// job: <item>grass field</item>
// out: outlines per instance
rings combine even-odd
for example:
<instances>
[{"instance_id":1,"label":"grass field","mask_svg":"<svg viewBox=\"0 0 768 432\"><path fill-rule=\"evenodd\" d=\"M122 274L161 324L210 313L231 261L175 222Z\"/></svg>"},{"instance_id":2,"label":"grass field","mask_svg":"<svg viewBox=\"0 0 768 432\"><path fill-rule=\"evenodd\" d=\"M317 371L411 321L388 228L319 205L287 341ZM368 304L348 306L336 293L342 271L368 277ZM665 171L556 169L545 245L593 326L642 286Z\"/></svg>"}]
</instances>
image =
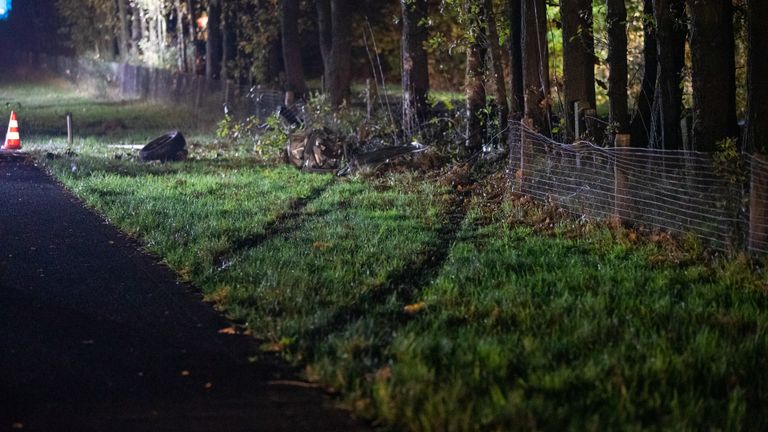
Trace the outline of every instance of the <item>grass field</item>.
<instances>
[{"instance_id":1,"label":"grass field","mask_svg":"<svg viewBox=\"0 0 768 432\"><path fill-rule=\"evenodd\" d=\"M339 400L377 425L394 430L765 430L768 426L768 291L762 267L744 257L711 258L699 246L652 234L565 219L556 211L531 205L526 198L499 195L503 178L496 175L473 187L461 166L428 175L406 172L370 179L303 174L290 168L262 163L241 151L231 152L200 130L190 161L160 165L140 163L128 155L116 159L98 130L64 154L65 147L29 143L62 183L121 229L136 237L263 343L264 351L277 352L304 369L308 378L339 394ZM157 118L173 123L185 114L131 103L98 103L71 94L65 85L37 83L18 87L0 83L0 101L25 99L22 135L55 142L57 114L78 107L103 122L136 114L126 128L109 135L109 141L131 140L164 128Z\"/></svg>"}]
</instances>

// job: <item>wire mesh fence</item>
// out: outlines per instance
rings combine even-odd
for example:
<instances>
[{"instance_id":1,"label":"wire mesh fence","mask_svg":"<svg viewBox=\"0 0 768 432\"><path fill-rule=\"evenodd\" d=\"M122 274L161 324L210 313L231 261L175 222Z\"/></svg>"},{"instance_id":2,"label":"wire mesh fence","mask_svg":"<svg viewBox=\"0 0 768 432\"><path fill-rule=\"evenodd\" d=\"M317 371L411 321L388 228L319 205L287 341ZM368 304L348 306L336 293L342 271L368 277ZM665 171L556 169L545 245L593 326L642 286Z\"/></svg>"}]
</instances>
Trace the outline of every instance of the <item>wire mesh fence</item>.
<instances>
[{"instance_id":1,"label":"wire mesh fence","mask_svg":"<svg viewBox=\"0 0 768 432\"><path fill-rule=\"evenodd\" d=\"M579 141L572 144L558 143L536 132L524 122L511 122L510 127L510 173L514 176L513 187L543 202L562 208L579 217L591 219L611 219L634 225L658 229L682 235L694 235L710 247L722 251L740 250L744 248L760 253L768 252L768 230L765 207L765 195L768 190L768 162L752 155L740 155L730 159L707 153L623 147L602 147L586 141Z\"/></svg>"},{"instance_id":2,"label":"wire mesh fence","mask_svg":"<svg viewBox=\"0 0 768 432\"><path fill-rule=\"evenodd\" d=\"M244 86L235 84L228 80L211 80L199 75L168 70L127 64L49 55L40 53L23 53L19 61L62 77L102 97L111 98L145 100L169 104L178 104L193 109L197 115L209 118L222 118L225 112L233 116L241 118L256 116L262 121L276 112L284 101L283 92L260 86Z\"/></svg>"}]
</instances>

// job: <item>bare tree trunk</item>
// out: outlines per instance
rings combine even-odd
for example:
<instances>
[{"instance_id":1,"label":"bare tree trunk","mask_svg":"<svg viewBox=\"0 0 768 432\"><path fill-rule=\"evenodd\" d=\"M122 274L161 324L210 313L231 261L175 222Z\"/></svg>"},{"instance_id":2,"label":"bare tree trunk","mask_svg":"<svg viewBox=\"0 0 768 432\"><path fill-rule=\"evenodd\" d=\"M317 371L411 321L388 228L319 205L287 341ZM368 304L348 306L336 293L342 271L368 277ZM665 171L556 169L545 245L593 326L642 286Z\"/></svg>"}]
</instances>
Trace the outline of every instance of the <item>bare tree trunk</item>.
<instances>
[{"instance_id":1,"label":"bare tree trunk","mask_svg":"<svg viewBox=\"0 0 768 432\"><path fill-rule=\"evenodd\" d=\"M189 71L196 72L196 63L198 58L202 57L202 53L198 43L196 43L196 31L195 27L196 23L195 14L195 10L193 4L193 0L186 0L187 10L188 40L191 45L191 55L187 56L188 65L187 67Z\"/></svg>"},{"instance_id":2,"label":"bare tree trunk","mask_svg":"<svg viewBox=\"0 0 768 432\"><path fill-rule=\"evenodd\" d=\"M470 25L471 41L467 53L465 83L465 93L467 109L467 120L466 147L471 152L476 152L482 150L483 141L486 124L486 119L482 112L486 105L485 101L486 95L484 80L486 70L485 66L487 30L482 10L473 20L474 22Z\"/></svg>"},{"instance_id":3,"label":"bare tree trunk","mask_svg":"<svg viewBox=\"0 0 768 432\"><path fill-rule=\"evenodd\" d=\"M424 47L427 37L427 30L425 22L427 16L427 0L401 0L402 20L402 57L403 129L408 137L412 137L416 133L420 122L424 120L427 113L427 96L429 89L429 77L427 53Z\"/></svg>"},{"instance_id":4,"label":"bare tree trunk","mask_svg":"<svg viewBox=\"0 0 768 432\"><path fill-rule=\"evenodd\" d=\"M119 52L120 56L123 60L127 59L129 55L131 34L130 36L130 27L128 15L128 0L117 0L119 28Z\"/></svg>"},{"instance_id":5,"label":"bare tree trunk","mask_svg":"<svg viewBox=\"0 0 768 432\"><path fill-rule=\"evenodd\" d=\"M609 121L612 129L611 133L625 134L629 132L630 122L628 107L628 95L627 91L628 81L628 68L627 53L628 49L627 26L627 13L625 0L607 0L608 51L608 62L610 73L608 82L609 88L608 92L610 108Z\"/></svg>"},{"instance_id":6,"label":"bare tree trunk","mask_svg":"<svg viewBox=\"0 0 768 432\"><path fill-rule=\"evenodd\" d=\"M680 124L682 112L682 100L683 92L681 86L682 72L684 67L686 34L685 23L685 6L683 0L654 0L654 15L656 19L659 63L658 75L653 109L651 145L656 148L673 149L683 149L682 134Z\"/></svg>"},{"instance_id":7,"label":"bare tree trunk","mask_svg":"<svg viewBox=\"0 0 768 432\"><path fill-rule=\"evenodd\" d=\"M546 0L523 0L522 7L522 43L523 77L525 116L532 120L534 126L543 134L550 135L551 127L550 120L549 75L547 33Z\"/></svg>"},{"instance_id":8,"label":"bare tree trunk","mask_svg":"<svg viewBox=\"0 0 768 432\"><path fill-rule=\"evenodd\" d=\"M286 84L286 92L300 98L306 94L307 90L302 62L301 47L298 24L299 14L299 0L281 0L281 22L282 50Z\"/></svg>"},{"instance_id":9,"label":"bare tree trunk","mask_svg":"<svg viewBox=\"0 0 768 432\"><path fill-rule=\"evenodd\" d=\"M566 137L571 140L575 137L574 104L580 102L594 109L596 106L594 66L595 62L592 9L592 0L569 0L560 2L561 16L563 35L563 67L564 89L564 105L566 116Z\"/></svg>"},{"instance_id":10,"label":"bare tree trunk","mask_svg":"<svg viewBox=\"0 0 768 432\"><path fill-rule=\"evenodd\" d=\"M352 20L349 0L317 0L318 18L321 52L323 56L324 70L324 79L325 91L329 93L332 106L339 106L349 99L351 80L351 52Z\"/></svg>"},{"instance_id":11,"label":"bare tree trunk","mask_svg":"<svg viewBox=\"0 0 768 432\"><path fill-rule=\"evenodd\" d=\"M643 12L645 16L643 23L644 35L644 73L640 91L636 103L636 110L632 118L631 125L631 136L632 146L637 147L648 147L651 127L651 118L654 93L657 78L658 66L658 55L655 25L652 21L653 13L653 0L644 0L644 8Z\"/></svg>"},{"instance_id":12,"label":"bare tree trunk","mask_svg":"<svg viewBox=\"0 0 768 432\"><path fill-rule=\"evenodd\" d=\"M693 102L693 149L700 151L717 151L717 143L728 137L737 136L736 101L735 45L733 25L733 8L731 0L712 0L705 2L701 0L687 0L690 22L690 44L692 64Z\"/></svg>"},{"instance_id":13,"label":"bare tree trunk","mask_svg":"<svg viewBox=\"0 0 768 432\"><path fill-rule=\"evenodd\" d=\"M522 48L522 0L507 0L506 4L507 8L507 15L509 24L510 76L510 91L511 95L510 104L511 116L517 119L521 118L524 111L523 59Z\"/></svg>"},{"instance_id":14,"label":"bare tree trunk","mask_svg":"<svg viewBox=\"0 0 768 432\"><path fill-rule=\"evenodd\" d=\"M186 35L183 23L184 23L184 15L180 0L174 0L174 8L177 19L176 28L177 55L178 61L178 70L182 72L188 72L187 47Z\"/></svg>"},{"instance_id":15,"label":"bare tree trunk","mask_svg":"<svg viewBox=\"0 0 768 432\"><path fill-rule=\"evenodd\" d=\"M330 63L332 46L332 24L330 0L316 0L316 5L318 17L319 42L324 69L326 72L329 68L328 63ZM328 92L328 80L325 71L324 73L324 91Z\"/></svg>"},{"instance_id":16,"label":"bare tree trunk","mask_svg":"<svg viewBox=\"0 0 768 432\"><path fill-rule=\"evenodd\" d=\"M748 37L749 53L747 69L748 91L748 105L746 135L746 146L749 151L756 152L764 155L768 154L768 79L768 33L764 27L768 21L768 2L761 0L748 0L747 18L748 22Z\"/></svg>"},{"instance_id":17,"label":"bare tree trunk","mask_svg":"<svg viewBox=\"0 0 768 432\"><path fill-rule=\"evenodd\" d=\"M132 25L131 36L131 48L133 55L139 55L140 49L139 43L142 38L142 32L143 28L142 23L142 15L140 7L136 6L131 6L132 16L131 27Z\"/></svg>"},{"instance_id":18,"label":"bare tree trunk","mask_svg":"<svg viewBox=\"0 0 768 432\"><path fill-rule=\"evenodd\" d=\"M485 18L488 28L488 46L491 64L489 69L493 76L496 103L499 110L498 120L500 130L506 127L509 115L509 109L508 100L505 82L504 68L495 13L492 0L485 0Z\"/></svg>"},{"instance_id":19,"label":"bare tree trunk","mask_svg":"<svg viewBox=\"0 0 768 432\"><path fill-rule=\"evenodd\" d=\"M206 51L206 79L219 79L221 75L222 51L221 14L221 0L209 0L208 7L208 15Z\"/></svg>"},{"instance_id":20,"label":"bare tree trunk","mask_svg":"<svg viewBox=\"0 0 768 432\"><path fill-rule=\"evenodd\" d=\"M223 3L223 55L222 78L227 79L231 79L235 76L234 72L237 55L237 21L236 6L229 2Z\"/></svg>"}]
</instances>

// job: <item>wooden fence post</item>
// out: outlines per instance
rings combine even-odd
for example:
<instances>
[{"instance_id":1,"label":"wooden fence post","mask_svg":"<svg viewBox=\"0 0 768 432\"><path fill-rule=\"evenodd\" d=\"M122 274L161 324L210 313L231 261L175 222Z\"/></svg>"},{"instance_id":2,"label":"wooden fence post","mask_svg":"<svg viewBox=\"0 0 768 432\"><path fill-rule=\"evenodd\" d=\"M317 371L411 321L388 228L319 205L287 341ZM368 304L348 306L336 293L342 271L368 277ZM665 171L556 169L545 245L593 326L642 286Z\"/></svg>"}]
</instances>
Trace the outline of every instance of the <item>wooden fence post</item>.
<instances>
[{"instance_id":1,"label":"wooden fence post","mask_svg":"<svg viewBox=\"0 0 768 432\"><path fill-rule=\"evenodd\" d=\"M766 209L766 194L768 194L768 173L763 167L768 161L757 155L754 154L751 172L750 185L750 199L749 232L748 247L749 251L764 251L768 250L768 209Z\"/></svg>"},{"instance_id":2,"label":"wooden fence post","mask_svg":"<svg viewBox=\"0 0 768 432\"><path fill-rule=\"evenodd\" d=\"M615 134L615 153L616 159L614 163L615 184L614 197L614 222L619 225L630 219L629 198L629 186L626 173L620 166L620 158L629 156L626 151L630 146L631 138L631 134Z\"/></svg>"}]
</instances>

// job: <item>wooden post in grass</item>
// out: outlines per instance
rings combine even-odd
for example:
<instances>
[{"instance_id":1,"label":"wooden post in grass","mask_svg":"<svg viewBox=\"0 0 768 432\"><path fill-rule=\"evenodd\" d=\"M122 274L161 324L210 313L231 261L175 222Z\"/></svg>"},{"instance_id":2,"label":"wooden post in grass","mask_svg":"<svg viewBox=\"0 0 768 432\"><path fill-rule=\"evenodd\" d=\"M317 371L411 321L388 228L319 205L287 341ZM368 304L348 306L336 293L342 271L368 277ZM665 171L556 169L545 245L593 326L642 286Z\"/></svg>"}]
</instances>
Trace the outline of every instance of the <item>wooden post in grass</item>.
<instances>
[{"instance_id":1,"label":"wooden post in grass","mask_svg":"<svg viewBox=\"0 0 768 432\"><path fill-rule=\"evenodd\" d=\"M73 132L72 117L72 113L67 111L66 115L67 137L67 143L69 147L71 147L73 143Z\"/></svg>"},{"instance_id":2,"label":"wooden post in grass","mask_svg":"<svg viewBox=\"0 0 768 432\"><path fill-rule=\"evenodd\" d=\"M620 165L625 162L622 159L629 156L627 150L630 146L631 138L631 134L615 134L615 153L614 172L615 176L614 207L614 221L618 226L630 218L629 199L629 186L626 173Z\"/></svg>"},{"instance_id":3,"label":"wooden post in grass","mask_svg":"<svg viewBox=\"0 0 768 432\"><path fill-rule=\"evenodd\" d=\"M766 198L768 195L768 166L768 160L758 155L753 155L750 184L750 198L749 233L748 250L754 252L764 252L768 251L768 210L766 207Z\"/></svg>"}]
</instances>

